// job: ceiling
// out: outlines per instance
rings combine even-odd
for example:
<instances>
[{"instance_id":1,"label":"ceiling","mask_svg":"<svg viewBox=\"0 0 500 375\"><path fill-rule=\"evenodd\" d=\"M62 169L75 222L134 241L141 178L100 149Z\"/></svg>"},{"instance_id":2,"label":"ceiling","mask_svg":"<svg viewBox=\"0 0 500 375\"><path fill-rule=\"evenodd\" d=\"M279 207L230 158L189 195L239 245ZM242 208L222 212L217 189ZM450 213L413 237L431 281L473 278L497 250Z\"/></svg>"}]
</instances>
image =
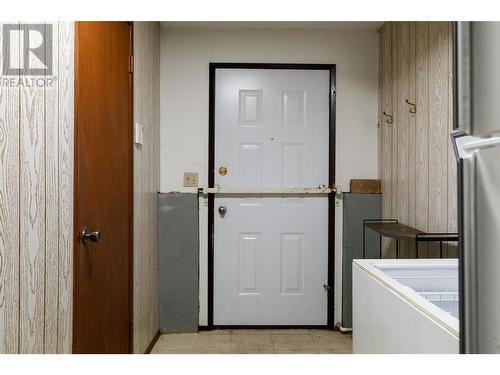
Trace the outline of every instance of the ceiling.
<instances>
[{"instance_id":1,"label":"ceiling","mask_svg":"<svg viewBox=\"0 0 500 375\"><path fill-rule=\"evenodd\" d=\"M201 21L197 22L193 21L165 21L160 23L162 28L167 29L199 28L226 29L233 29L237 28L244 29L288 29L292 28L299 29L324 29L359 30L376 30L381 27L384 22L366 21L353 22L341 21L316 22L278 21L267 21L263 22L259 21L254 22L246 21L236 22L238 21Z\"/></svg>"}]
</instances>

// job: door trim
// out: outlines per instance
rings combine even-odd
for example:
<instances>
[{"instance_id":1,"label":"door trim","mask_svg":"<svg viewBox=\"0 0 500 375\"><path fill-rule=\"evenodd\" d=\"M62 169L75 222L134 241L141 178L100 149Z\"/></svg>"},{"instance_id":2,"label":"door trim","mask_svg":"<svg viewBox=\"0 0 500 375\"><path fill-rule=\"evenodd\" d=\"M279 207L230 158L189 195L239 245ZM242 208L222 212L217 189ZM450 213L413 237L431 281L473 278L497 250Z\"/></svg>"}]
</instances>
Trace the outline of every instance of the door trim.
<instances>
[{"instance_id":1,"label":"door trim","mask_svg":"<svg viewBox=\"0 0 500 375\"><path fill-rule=\"evenodd\" d=\"M134 171L133 154L134 150L133 145L133 117L134 113L133 102L134 75L132 70L129 74L129 116L128 120L129 128L129 151L131 163L130 164L130 177L128 183L130 187L130 195L127 203L129 206L129 247L128 284L129 302L128 311L130 332L129 335L129 353L133 354L133 266L133 198L134 188L133 181ZM78 221L78 146L78 121L79 97L77 74L80 48L78 41L78 34L80 31L78 25L85 21L75 21L74 32L74 68L75 72L74 93L74 147L73 164L74 162L73 189L73 259L77 259L77 254L80 238L80 228L77 227ZM72 353L75 353L75 326L74 321L76 294L75 276L77 266L75 261L73 261L72 273L73 271L72 312ZM133 22L125 21L129 26L129 56L133 56Z\"/></svg>"},{"instance_id":2,"label":"door trim","mask_svg":"<svg viewBox=\"0 0 500 375\"><path fill-rule=\"evenodd\" d=\"M208 173L208 188L214 188L215 178L215 99L216 89L215 74L217 69L272 69L305 70L325 70L330 72L329 112L329 187L335 187L335 140L336 118L336 64L306 64L284 63L209 63L209 138ZM327 296L327 325L315 328L335 329L334 314L334 280L335 258L335 193L328 193L328 282L329 288ZM231 328L231 326L213 326L214 300L214 195L209 193L208 198L208 329L223 328ZM282 328L303 328L308 326L276 326ZM267 328L270 326L252 326L252 328ZM241 328L247 328L251 326L237 326Z\"/></svg>"}]
</instances>

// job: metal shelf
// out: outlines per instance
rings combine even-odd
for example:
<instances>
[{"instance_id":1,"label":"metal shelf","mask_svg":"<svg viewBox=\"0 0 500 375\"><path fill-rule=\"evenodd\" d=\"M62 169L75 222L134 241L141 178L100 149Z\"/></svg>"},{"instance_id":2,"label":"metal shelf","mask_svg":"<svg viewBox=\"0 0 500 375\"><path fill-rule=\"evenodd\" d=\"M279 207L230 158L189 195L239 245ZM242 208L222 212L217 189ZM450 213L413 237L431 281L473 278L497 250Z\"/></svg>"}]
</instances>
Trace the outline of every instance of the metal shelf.
<instances>
[{"instance_id":1,"label":"metal shelf","mask_svg":"<svg viewBox=\"0 0 500 375\"><path fill-rule=\"evenodd\" d=\"M397 219L365 219L363 222L363 259L366 259L365 241L366 243L365 234L366 227L372 230L379 234L379 256L382 260L382 237L392 238L396 240L396 259L399 259L399 246L400 240L411 240L415 241L415 246L416 258L419 259L419 244L422 242L439 242L440 254L440 258L443 258L443 242L459 242L458 233L427 233L400 223L399 223Z\"/></svg>"}]
</instances>

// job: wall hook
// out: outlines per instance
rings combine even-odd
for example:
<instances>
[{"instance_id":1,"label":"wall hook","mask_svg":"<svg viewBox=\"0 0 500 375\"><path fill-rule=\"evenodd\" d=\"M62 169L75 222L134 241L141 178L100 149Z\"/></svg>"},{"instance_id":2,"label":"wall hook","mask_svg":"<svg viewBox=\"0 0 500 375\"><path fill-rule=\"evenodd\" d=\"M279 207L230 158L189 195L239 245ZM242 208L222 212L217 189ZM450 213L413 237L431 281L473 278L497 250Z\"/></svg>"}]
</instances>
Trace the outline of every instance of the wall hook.
<instances>
[{"instance_id":1,"label":"wall hook","mask_svg":"<svg viewBox=\"0 0 500 375\"><path fill-rule=\"evenodd\" d=\"M383 115L387 117L386 122L388 124L392 124L393 122L393 116L388 114L387 114L384 110Z\"/></svg>"},{"instance_id":2,"label":"wall hook","mask_svg":"<svg viewBox=\"0 0 500 375\"><path fill-rule=\"evenodd\" d=\"M409 112L413 114L416 113L416 104L414 103L409 102L409 100L407 99L405 99L405 102L410 106L409 111Z\"/></svg>"}]
</instances>

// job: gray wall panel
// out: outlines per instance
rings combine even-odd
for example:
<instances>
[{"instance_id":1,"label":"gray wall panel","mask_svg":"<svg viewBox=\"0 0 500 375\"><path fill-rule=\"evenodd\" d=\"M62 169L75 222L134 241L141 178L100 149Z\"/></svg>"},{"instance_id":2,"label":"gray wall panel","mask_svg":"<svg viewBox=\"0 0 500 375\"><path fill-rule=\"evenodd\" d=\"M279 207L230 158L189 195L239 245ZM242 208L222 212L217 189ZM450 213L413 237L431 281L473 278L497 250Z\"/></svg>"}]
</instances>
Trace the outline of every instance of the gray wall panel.
<instances>
[{"instance_id":1,"label":"gray wall panel","mask_svg":"<svg viewBox=\"0 0 500 375\"><path fill-rule=\"evenodd\" d=\"M186 193L171 193L165 194L159 193L159 275L160 329L162 333L171 332L194 332L198 330L199 296L199 239L198 216L198 194Z\"/></svg>"},{"instance_id":2,"label":"gray wall panel","mask_svg":"<svg viewBox=\"0 0 500 375\"><path fill-rule=\"evenodd\" d=\"M352 328L352 263L353 259L363 259L363 219L377 219L381 218L381 194L361 194L343 193L343 246L342 269L342 326ZM379 258L379 236L371 230L367 228L366 233L366 259Z\"/></svg>"}]
</instances>

